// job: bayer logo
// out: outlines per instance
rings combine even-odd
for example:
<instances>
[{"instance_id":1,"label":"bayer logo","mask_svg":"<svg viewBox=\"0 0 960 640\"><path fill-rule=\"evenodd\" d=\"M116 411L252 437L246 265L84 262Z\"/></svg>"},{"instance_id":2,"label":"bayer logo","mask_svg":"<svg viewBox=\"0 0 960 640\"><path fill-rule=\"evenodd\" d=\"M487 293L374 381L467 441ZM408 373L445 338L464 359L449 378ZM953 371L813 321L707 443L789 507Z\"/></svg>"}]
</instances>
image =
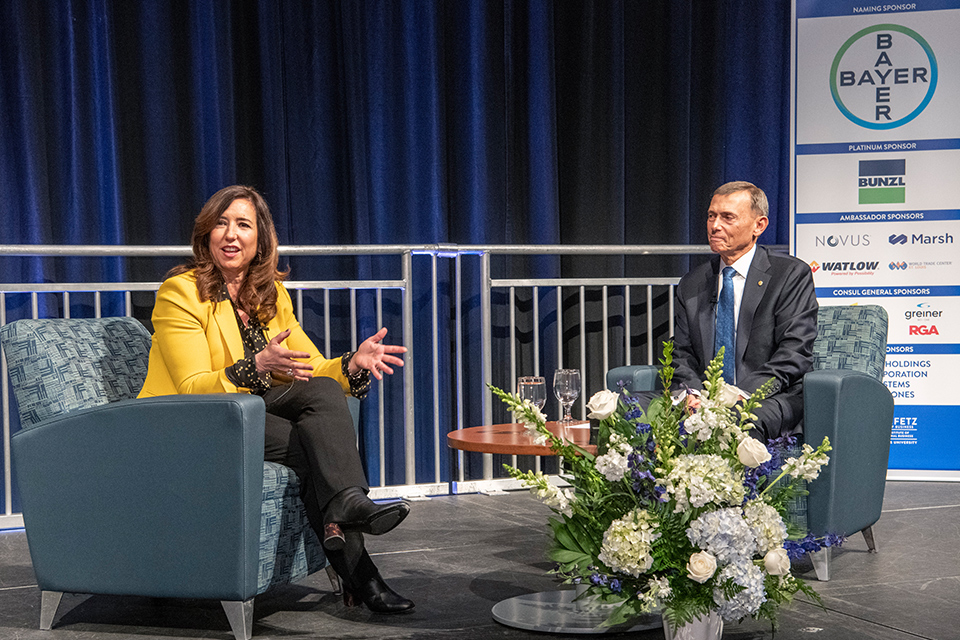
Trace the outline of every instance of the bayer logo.
<instances>
[{"instance_id":1,"label":"bayer logo","mask_svg":"<svg viewBox=\"0 0 960 640\"><path fill-rule=\"evenodd\" d=\"M925 40L914 30L896 24L882 24L865 28L850 37L837 52L832 65L830 80L831 90L835 103L844 116L862 127L879 130L896 128L909 122L920 114L933 97L937 83L937 62L933 51Z\"/></svg>"}]
</instances>

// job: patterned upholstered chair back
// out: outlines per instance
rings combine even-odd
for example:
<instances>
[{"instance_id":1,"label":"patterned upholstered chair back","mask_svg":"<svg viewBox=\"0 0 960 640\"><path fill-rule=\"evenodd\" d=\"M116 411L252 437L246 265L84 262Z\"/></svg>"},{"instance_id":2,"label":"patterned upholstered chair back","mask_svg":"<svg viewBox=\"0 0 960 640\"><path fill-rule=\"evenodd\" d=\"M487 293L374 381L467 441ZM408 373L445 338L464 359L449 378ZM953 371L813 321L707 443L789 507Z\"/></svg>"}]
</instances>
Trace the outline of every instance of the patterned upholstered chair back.
<instances>
[{"instance_id":1,"label":"patterned upholstered chair back","mask_svg":"<svg viewBox=\"0 0 960 640\"><path fill-rule=\"evenodd\" d=\"M151 336L138 320L131 318L103 318L99 319L62 319L20 320L1 327L0 338L8 365L9 375L19 407L22 428L26 428L66 412L136 397L146 377Z\"/></svg>"},{"instance_id":2,"label":"patterned upholstered chair back","mask_svg":"<svg viewBox=\"0 0 960 640\"><path fill-rule=\"evenodd\" d=\"M814 346L814 370L833 369L859 371L882 381L886 350L888 317L884 308L876 305L858 305L854 306L821 306L818 315L818 333Z\"/></svg>"}]
</instances>

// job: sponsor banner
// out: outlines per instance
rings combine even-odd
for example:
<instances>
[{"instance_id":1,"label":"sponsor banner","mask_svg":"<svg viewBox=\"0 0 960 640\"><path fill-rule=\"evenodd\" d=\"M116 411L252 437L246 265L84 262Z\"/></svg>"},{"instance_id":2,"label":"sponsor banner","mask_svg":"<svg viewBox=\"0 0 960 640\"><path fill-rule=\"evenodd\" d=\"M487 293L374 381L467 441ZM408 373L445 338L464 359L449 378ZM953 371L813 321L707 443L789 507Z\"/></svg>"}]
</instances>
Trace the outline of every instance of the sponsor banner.
<instances>
[{"instance_id":1,"label":"sponsor banner","mask_svg":"<svg viewBox=\"0 0 960 640\"><path fill-rule=\"evenodd\" d=\"M820 155L825 154L882 152L893 153L908 151L932 151L948 149L960 149L960 139L941 139L939 140L903 140L882 143L876 142L831 143L817 144L797 144L796 149L796 155L816 154Z\"/></svg>"},{"instance_id":2,"label":"sponsor banner","mask_svg":"<svg viewBox=\"0 0 960 640\"><path fill-rule=\"evenodd\" d=\"M957 273L960 263L960 220L946 224L939 222L912 223L895 225L870 223L855 225L809 224L799 225L795 244L797 254L811 265L818 288L843 287L851 284L851 277L862 283L866 281L897 287L914 284L918 275L922 277L925 285L950 286L957 281Z\"/></svg>"},{"instance_id":3,"label":"sponsor banner","mask_svg":"<svg viewBox=\"0 0 960 640\"><path fill-rule=\"evenodd\" d=\"M907 213L926 210L957 210L957 192L942 182L945 175L960 175L960 150L946 151L928 151L894 154L835 154L823 156L805 155L796 157L797 198L796 203L798 213L836 212L857 213L882 211ZM869 198L878 189L896 190L896 198ZM886 173L876 174L882 168L889 169ZM874 175L864 175L865 171Z\"/></svg>"},{"instance_id":4,"label":"sponsor banner","mask_svg":"<svg viewBox=\"0 0 960 640\"><path fill-rule=\"evenodd\" d=\"M902 469L955 470L960 468L960 448L949 445L956 440L956 426L960 421L960 406L924 405L908 405L897 402L891 439L890 468Z\"/></svg>"},{"instance_id":5,"label":"sponsor banner","mask_svg":"<svg viewBox=\"0 0 960 640\"><path fill-rule=\"evenodd\" d=\"M806 233L810 230L800 225L815 224L829 224L875 222L933 221L960 220L960 210L924 210L920 211L875 211L853 212L807 213L795 213L795 233Z\"/></svg>"},{"instance_id":6,"label":"sponsor banner","mask_svg":"<svg viewBox=\"0 0 960 640\"><path fill-rule=\"evenodd\" d=\"M960 30L960 0L944 0L875 4L822 0L795 0L791 204L792 228L791 249L811 266L820 304L880 304L889 315L888 344L884 382L895 398L896 414L889 467L899 469L960 470L960 454L945 455L945 450L960 452L960 396L942 393L960 382L960 192L953 186L960 171L960 119L954 115L960 99L960 48L954 43Z\"/></svg>"}]
</instances>

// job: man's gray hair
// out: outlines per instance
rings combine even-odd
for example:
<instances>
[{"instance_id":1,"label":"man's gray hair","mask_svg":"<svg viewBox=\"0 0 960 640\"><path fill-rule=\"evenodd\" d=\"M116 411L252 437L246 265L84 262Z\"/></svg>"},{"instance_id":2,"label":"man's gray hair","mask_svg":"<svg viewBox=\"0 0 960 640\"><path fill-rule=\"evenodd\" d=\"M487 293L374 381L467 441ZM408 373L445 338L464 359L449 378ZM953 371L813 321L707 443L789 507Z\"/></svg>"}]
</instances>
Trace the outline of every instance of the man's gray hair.
<instances>
[{"instance_id":1,"label":"man's gray hair","mask_svg":"<svg viewBox=\"0 0 960 640\"><path fill-rule=\"evenodd\" d=\"M757 217L769 217L769 206L767 198L763 190L757 187L752 183L744 181L733 181L722 185L715 190L713 196L726 196L743 191L749 192L751 199L751 206L754 213Z\"/></svg>"}]
</instances>

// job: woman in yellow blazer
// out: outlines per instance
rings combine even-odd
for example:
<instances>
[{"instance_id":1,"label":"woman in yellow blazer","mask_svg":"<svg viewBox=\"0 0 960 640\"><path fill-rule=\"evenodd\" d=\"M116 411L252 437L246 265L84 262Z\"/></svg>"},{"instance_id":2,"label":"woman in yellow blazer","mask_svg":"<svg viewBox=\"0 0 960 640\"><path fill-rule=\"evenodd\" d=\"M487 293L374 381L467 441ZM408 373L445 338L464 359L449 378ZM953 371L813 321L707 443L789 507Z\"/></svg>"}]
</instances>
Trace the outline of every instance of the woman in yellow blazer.
<instances>
[{"instance_id":1,"label":"woman in yellow blazer","mask_svg":"<svg viewBox=\"0 0 960 640\"><path fill-rule=\"evenodd\" d=\"M205 204L194 224L192 263L173 268L160 288L152 317L154 332L147 378L139 396L233 392L261 394L265 403L265 459L287 465L298 475L307 517L326 548L328 559L343 579L345 603L352 605L362 602L376 613L395 613L411 610L415 604L387 587L364 547L362 533L378 535L394 529L410 511L404 501L379 506L366 496L369 489L356 446L353 425L345 400L346 392L362 398L368 389L370 374L379 379L404 362L397 356L407 349L382 343L386 328L361 343L356 352L326 360L302 329L294 316L291 298L281 282L288 274L278 271L277 239L269 209L260 194L250 187L234 186L221 189Z\"/></svg>"},{"instance_id":2,"label":"woman in yellow blazer","mask_svg":"<svg viewBox=\"0 0 960 640\"><path fill-rule=\"evenodd\" d=\"M244 345L232 305L214 303L200 298L195 269L169 278L161 285L152 317L155 331L153 346L150 353L149 373L139 397L179 394L250 392L249 388L239 387L226 376L226 368L244 357ZM308 353L312 376L326 376L338 381L346 394L350 392L349 382L341 370L341 359L327 359L322 356L296 320L289 294L280 282L276 282L277 300L277 315L270 319L265 328L266 337L277 336L285 329L290 329L289 335L282 343L287 349Z\"/></svg>"}]
</instances>

